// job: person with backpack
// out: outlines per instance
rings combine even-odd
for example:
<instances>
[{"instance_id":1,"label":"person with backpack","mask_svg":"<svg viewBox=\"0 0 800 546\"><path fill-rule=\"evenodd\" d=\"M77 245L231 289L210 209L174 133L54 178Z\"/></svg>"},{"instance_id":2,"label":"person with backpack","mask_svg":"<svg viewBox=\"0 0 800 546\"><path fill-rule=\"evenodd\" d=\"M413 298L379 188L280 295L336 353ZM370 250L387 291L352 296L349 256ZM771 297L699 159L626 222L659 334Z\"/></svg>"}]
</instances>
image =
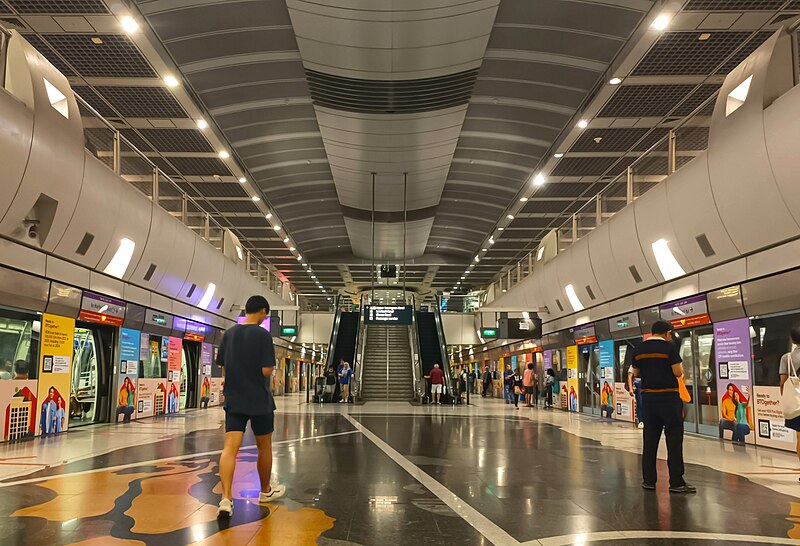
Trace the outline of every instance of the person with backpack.
<instances>
[{"instance_id":1,"label":"person with backpack","mask_svg":"<svg viewBox=\"0 0 800 546\"><path fill-rule=\"evenodd\" d=\"M545 388L546 392L545 409L552 408L553 406L553 397L555 386L555 373L552 368L547 368L545 375Z\"/></svg>"},{"instance_id":2,"label":"person with backpack","mask_svg":"<svg viewBox=\"0 0 800 546\"><path fill-rule=\"evenodd\" d=\"M522 374L520 374L518 369L515 369L511 377L511 391L513 398L513 402L516 410L519 410L518 401L523 397L525 392L523 382L523 378Z\"/></svg>"}]
</instances>

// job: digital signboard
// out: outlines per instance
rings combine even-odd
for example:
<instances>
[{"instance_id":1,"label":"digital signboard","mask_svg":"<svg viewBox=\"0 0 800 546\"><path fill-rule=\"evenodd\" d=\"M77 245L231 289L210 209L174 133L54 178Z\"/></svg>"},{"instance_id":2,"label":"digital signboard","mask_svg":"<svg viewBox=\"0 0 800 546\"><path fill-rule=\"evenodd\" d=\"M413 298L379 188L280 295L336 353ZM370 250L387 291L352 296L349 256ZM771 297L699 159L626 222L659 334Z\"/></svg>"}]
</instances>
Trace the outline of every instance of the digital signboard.
<instances>
[{"instance_id":1,"label":"digital signboard","mask_svg":"<svg viewBox=\"0 0 800 546\"><path fill-rule=\"evenodd\" d=\"M413 306L365 306L365 324L370 325L370 324L377 325L381 324L386 325L411 325L413 317Z\"/></svg>"}]
</instances>

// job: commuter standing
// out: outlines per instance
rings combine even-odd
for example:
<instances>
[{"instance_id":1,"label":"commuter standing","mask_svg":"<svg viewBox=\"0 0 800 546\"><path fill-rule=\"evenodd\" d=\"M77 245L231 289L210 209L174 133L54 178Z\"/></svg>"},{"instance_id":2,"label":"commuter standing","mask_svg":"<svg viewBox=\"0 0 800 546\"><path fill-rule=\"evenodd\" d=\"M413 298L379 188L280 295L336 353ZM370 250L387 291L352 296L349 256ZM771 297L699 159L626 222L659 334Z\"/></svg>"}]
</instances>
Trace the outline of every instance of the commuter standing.
<instances>
[{"instance_id":1,"label":"commuter standing","mask_svg":"<svg viewBox=\"0 0 800 546\"><path fill-rule=\"evenodd\" d=\"M638 424L638 428L644 428L642 414L641 378L634 377L634 367L630 366L628 373L628 390L631 397L634 397L634 422Z\"/></svg>"},{"instance_id":2,"label":"commuter standing","mask_svg":"<svg viewBox=\"0 0 800 546\"><path fill-rule=\"evenodd\" d=\"M243 323L232 327L226 331L221 342L216 363L222 368L224 376L225 421L225 437L223 451L220 457L219 474L223 491L218 510L218 517L231 517L234 509L232 490L236 459L248 421L255 436L258 451L257 468L261 484L258 502L263 503L278 499L285 494L285 487L278 484L270 485L272 466L272 434L274 430L274 412L276 408L268 382L275 366L275 356L273 342L269 332L259 326L269 314L269 304L263 296L257 295L247 299L245 309L246 317Z\"/></svg>"},{"instance_id":3,"label":"commuter standing","mask_svg":"<svg viewBox=\"0 0 800 546\"><path fill-rule=\"evenodd\" d=\"M782 357L780 363L779 370L781 394L783 394L784 387L790 376L791 372L789 368L790 362L794 373L793 375L800 375L800 326L794 326L790 333L790 337L792 342L795 346L793 350ZM798 458L800 459L800 416L785 420L785 426L795 431L796 437L796 450Z\"/></svg>"},{"instance_id":4,"label":"commuter standing","mask_svg":"<svg viewBox=\"0 0 800 546\"><path fill-rule=\"evenodd\" d=\"M433 403L437 404L441 404L440 398L444 387L444 373L440 368L438 363L434 363L434 367L426 378L430 380L431 384L431 391L433 398Z\"/></svg>"},{"instance_id":5,"label":"commuter standing","mask_svg":"<svg viewBox=\"0 0 800 546\"><path fill-rule=\"evenodd\" d=\"M524 396L523 377L516 368L511 377L512 384L511 389L512 390L513 402L516 410L519 410L518 404L519 400Z\"/></svg>"},{"instance_id":6,"label":"commuter standing","mask_svg":"<svg viewBox=\"0 0 800 546\"><path fill-rule=\"evenodd\" d=\"M325 374L325 388L324 393L323 400L327 402L333 402L336 388L338 382L337 377L335 370L333 366L330 366Z\"/></svg>"},{"instance_id":7,"label":"commuter standing","mask_svg":"<svg viewBox=\"0 0 800 546\"><path fill-rule=\"evenodd\" d=\"M676 347L672 342L673 327L669 322L658 320L651 327L652 337L642 343L633 350L633 376L641 379L642 391L642 416L644 425L643 438L642 468L644 489L655 489L657 478L657 453L660 440L663 431L666 437L669 474L669 491L675 493L696 493L696 488L684 482L683 439L683 421L682 417L683 405L679 393L678 380L683 374L682 360Z\"/></svg>"},{"instance_id":8,"label":"commuter standing","mask_svg":"<svg viewBox=\"0 0 800 546\"><path fill-rule=\"evenodd\" d=\"M352 375L352 371L348 363L344 362L340 373L339 374L339 380L341 387L342 398L339 402L345 403L349 402L349 391L350 383Z\"/></svg>"},{"instance_id":9,"label":"commuter standing","mask_svg":"<svg viewBox=\"0 0 800 546\"><path fill-rule=\"evenodd\" d=\"M468 374L468 391L472 394L476 394L476 372L474 368L471 368Z\"/></svg>"},{"instance_id":10,"label":"commuter standing","mask_svg":"<svg viewBox=\"0 0 800 546\"><path fill-rule=\"evenodd\" d=\"M503 375L504 383L504 396L506 404L512 403L513 389L513 377L515 372L511 370L511 365L507 363L505 371Z\"/></svg>"},{"instance_id":11,"label":"commuter standing","mask_svg":"<svg viewBox=\"0 0 800 546\"><path fill-rule=\"evenodd\" d=\"M534 394L534 387L535 379L534 364L529 362L523 374L523 384L526 402L525 407L533 407L532 398L535 403Z\"/></svg>"},{"instance_id":12,"label":"commuter standing","mask_svg":"<svg viewBox=\"0 0 800 546\"><path fill-rule=\"evenodd\" d=\"M482 379L483 383L483 388L482 397L485 397L491 393L493 379L492 374L488 365L484 366L483 377Z\"/></svg>"},{"instance_id":13,"label":"commuter standing","mask_svg":"<svg viewBox=\"0 0 800 546\"><path fill-rule=\"evenodd\" d=\"M555 385L555 374L552 368L547 368L545 375L545 385L546 393L545 408L553 408L553 393Z\"/></svg>"}]
</instances>

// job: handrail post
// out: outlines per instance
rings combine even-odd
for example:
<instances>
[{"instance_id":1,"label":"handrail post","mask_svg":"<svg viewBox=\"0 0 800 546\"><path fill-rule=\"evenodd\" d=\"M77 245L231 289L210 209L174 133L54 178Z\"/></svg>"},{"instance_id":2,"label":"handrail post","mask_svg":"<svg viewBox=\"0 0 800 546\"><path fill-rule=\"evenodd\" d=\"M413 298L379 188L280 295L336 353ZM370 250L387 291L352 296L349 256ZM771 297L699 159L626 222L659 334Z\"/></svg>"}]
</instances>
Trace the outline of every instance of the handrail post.
<instances>
[{"instance_id":1,"label":"handrail post","mask_svg":"<svg viewBox=\"0 0 800 546\"><path fill-rule=\"evenodd\" d=\"M674 173L677 169L677 150L676 133L674 129L669 130L668 147L668 174Z\"/></svg>"},{"instance_id":2,"label":"handrail post","mask_svg":"<svg viewBox=\"0 0 800 546\"><path fill-rule=\"evenodd\" d=\"M159 202L159 186L160 174L160 170L157 166L153 168L152 175L152 197L153 203L158 204Z\"/></svg>"},{"instance_id":3,"label":"handrail post","mask_svg":"<svg viewBox=\"0 0 800 546\"><path fill-rule=\"evenodd\" d=\"M598 194L596 198L596 212L595 210L596 218L596 227L599 227L602 222L602 195Z\"/></svg>"},{"instance_id":4,"label":"handrail post","mask_svg":"<svg viewBox=\"0 0 800 546\"><path fill-rule=\"evenodd\" d=\"M181 217L184 225L188 225L188 199L186 194L182 194L181 199Z\"/></svg>"},{"instance_id":5,"label":"handrail post","mask_svg":"<svg viewBox=\"0 0 800 546\"><path fill-rule=\"evenodd\" d=\"M117 175L121 175L121 136L120 131L115 129L113 135L113 155L112 160L113 172Z\"/></svg>"},{"instance_id":6,"label":"handrail post","mask_svg":"<svg viewBox=\"0 0 800 546\"><path fill-rule=\"evenodd\" d=\"M572 215L572 244L574 244L578 239L578 224L577 213Z\"/></svg>"},{"instance_id":7,"label":"handrail post","mask_svg":"<svg viewBox=\"0 0 800 546\"><path fill-rule=\"evenodd\" d=\"M207 213L205 213L204 222L204 239L208 242L210 242L210 215Z\"/></svg>"},{"instance_id":8,"label":"handrail post","mask_svg":"<svg viewBox=\"0 0 800 546\"><path fill-rule=\"evenodd\" d=\"M633 202L634 198L634 170L632 166L627 167L627 175L626 198L626 203L629 204Z\"/></svg>"}]
</instances>

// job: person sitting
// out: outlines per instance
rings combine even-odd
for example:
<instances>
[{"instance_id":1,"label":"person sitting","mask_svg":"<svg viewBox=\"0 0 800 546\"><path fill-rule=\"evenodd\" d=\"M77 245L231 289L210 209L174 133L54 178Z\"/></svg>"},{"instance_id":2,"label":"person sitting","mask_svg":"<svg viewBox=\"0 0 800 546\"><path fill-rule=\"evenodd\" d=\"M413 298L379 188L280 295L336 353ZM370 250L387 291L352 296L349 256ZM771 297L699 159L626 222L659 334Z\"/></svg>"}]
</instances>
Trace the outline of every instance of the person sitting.
<instances>
[{"instance_id":1,"label":"person sitting","mask_svg":"<svg viewBox=\"0 0 800 546\"><path fill-rule=\"evenodd\" d=\"M18 380L29 380L29 365L27 361L23 360L17 360L14 366L14 375L13 379Z\"/></svg>"}]
</instances>

